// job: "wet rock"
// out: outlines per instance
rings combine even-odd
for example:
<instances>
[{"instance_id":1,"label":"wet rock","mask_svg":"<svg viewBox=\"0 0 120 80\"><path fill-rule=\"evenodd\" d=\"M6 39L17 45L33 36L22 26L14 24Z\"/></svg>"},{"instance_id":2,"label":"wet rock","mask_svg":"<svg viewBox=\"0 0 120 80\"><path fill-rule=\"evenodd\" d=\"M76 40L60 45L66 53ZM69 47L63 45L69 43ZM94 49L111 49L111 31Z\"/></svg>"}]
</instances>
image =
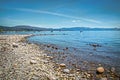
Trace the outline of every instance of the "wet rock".
<instances>
[{"instance_id":1,"label":"wet rock","mask_svg":"<svg viewBox=\"0 0 120 80\"><path fill-rule=\"evenodd\" d=\"M37 62L38 61L32 60L31 59L30 64L36 64Z\"/></svg>"},{"instance_id":2,"label":"wet rock","mask_svg":"<svg viewBox=\"0 0 120 80\"><path fill-rule=\"evenodd\" d=\"M55 47L56 50L59 48Z\"/></svg>"},{"instance_id":3,"label":"wet rock","mask_svg":"<svg viewBox=\"0 0 120 80\"><path fill-rule=\"evenodd\" d=\"M62 50L68 50L68 47L67 47Z\"/></svg>"},{"instance_id":4,"label":"wet rock","mask_svg":"<svg viewBox=\"0 0 120 80\"><path fill-rule=\"evenodd\" d=\"M100 46L102 45L98 44L94 43L96 44L89 44L90 46L97 47L102 47Z\"/></svg>"},{"instance_id":5,"label":"wet rock","mask_svg":"<svg viewBox=\"0 0 120 80\"><path fill-rule=\"evenodd\" d=\"M50 46L51 45L47 45L48 49Z\"/></svg>"},{"instance_id":6,"label":"wet rock","mask_svg":"<svg viewBox=\"0 0 120 80\"><path fill-rule=\"evenodd\" d=\"M66 47L66 51L68 48L69 47Z\"/></svg>"},{"instance_id":7,"label":"wet rock","mask_svg":"<svg viewBox=\"0 0 120 80\"><path fill-rule=\"evenodd\" d=\"M115 68L113 66L111 69L111 72L115 72Z\"/></svg>"},{"instance_id":8,"label":"wet rock","mask_svg":"<svg viewBox=\"0 0 120 80\"><path fill-rule=\"evenodd\" d=\"M100 74L104 72L104 68L102 67L98 67L97 69L97 73L101 73Z\"/></svg>"},{"instance_id":9,"label":"wet rock","mask_svg":"<svg viewBox=\"0 0 120 80\"><path fill-rule=\"evenodd\" d=\"M54 49L54 46L52 46L52 49Z\"/></svg>"},{"instance_id":10,"label":"wet rock","mask_svg":"<svg viewBox=\"0 0 120 80\"><path fill-rule=\"evenodd\" d=\"M63 72L66 73L70 73L70 70L68 69L63 69Z\"/></svg>"},{"instance_id":11,"label":"wet rock","mask_svg":"<svg viewBox=\"0 0 120 80\"><path fill-rule=\"evenodd\" d=\"M61 62L60 67L66 67L66 64L62 63Z\"/></svg>"}]
</instances>

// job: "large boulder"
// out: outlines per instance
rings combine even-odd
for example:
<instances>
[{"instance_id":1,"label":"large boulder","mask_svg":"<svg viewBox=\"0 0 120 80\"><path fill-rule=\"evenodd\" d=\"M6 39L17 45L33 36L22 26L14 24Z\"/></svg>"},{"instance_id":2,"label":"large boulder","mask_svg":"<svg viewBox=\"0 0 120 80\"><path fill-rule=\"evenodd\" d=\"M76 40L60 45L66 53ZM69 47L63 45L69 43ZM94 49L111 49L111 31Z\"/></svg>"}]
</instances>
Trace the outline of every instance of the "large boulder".
<instances>
[{"instance_id":1,"label":"large boulder","mask_svg":"<svg viewBox=\"0 0 120 80\"><path fill-rule=\"evenodd\" d=\"M101 73L100 74L104 72L105 71L103 67L98 67L97 69L97 73Z\"/></svg>"}]
</instances>

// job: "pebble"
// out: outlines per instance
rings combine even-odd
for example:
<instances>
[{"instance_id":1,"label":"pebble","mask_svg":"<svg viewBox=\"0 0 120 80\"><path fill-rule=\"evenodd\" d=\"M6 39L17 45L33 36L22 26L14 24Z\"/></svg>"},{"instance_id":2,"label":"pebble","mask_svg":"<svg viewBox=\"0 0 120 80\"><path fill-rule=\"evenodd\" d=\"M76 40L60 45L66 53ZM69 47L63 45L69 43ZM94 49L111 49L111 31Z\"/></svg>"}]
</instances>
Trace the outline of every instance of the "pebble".
<instances>
[{"instance_id":1,"label":"pebble","mask_svg":"<svg viewBox=\"0 0 120 80\"><path fill-rule=\"evenodd\" d=\"M49 61L43 60L42 62L46 63L44 64L49 63Z\"/></svg>"},{"instance_id":2,"label":"pebble","mask_svg":"<svg viewBox=\"0 0 120 80\"><path fill-rule=\"evenodd\" d=\"M19 47L17 46L19 45L15 43L14 42L12 46L15 48Z\"/></svg>"},{"instance_id":3,"label":"pebble","mask_svg":"<svg viewBox=\"0 0 120 80\"><path fill-rule=\"evenodd\" d=\"M76 71L80 71L80 69L76 69Z\"/></svg>"},{"instance_id":4,"label":"pebble","mask_svg":"<svg viewBox=\"0 0 120 80\"><path fill-rule=\"evenodd\" d=\"M69 77L74 77L74 74L69 74Z\"/></svg>"},{"instance_id":5,"label":"pebble","mask_svg":"<svg viewBox=\"0 0 120 80\"><path fill-rule=\"evenodd\" d=\"M0 71L0 75L4 72Z\"/></svg>"},{"instance_id":6,"label":"pebble","mask_svg":"<svg viewBox=\"0 0 120 80\"><path fill-rule=\"evenodd\" d=\"M104 72L104 68L102 67L98 67L97 70L98 73L103 73Z\"/></svg>"},{"instance_id":7,"label":"pebble","mask_svg":"<svg viewBox=\"0 0 120 80\"><path fill-rule=\"evenodd\" d=\"M52 80L57 80L57 78L53 77L49 78Z\"/></svg>"},{"instance_id":8,"label":"pebble","mask_svg":"<svg viewBox=\"0 0 120 80\"><path fill-rule=\"evenodd\" d=\"M107 80L107 78L102 78L99 80Z\"/></svg>"},{"instance_id":9,"label":"pebble","mask_svg":"<svg viewBox=\"0 0 120 80\"><path fill-rule=\"evenodd\" d=\"M34 76L30 79L33 80L39 80L39 77L35 76Z\"/></svg>"},{"instance_id":10,"label":"pebble","mask_svg":"<svg viewBox=\"0 0 120 80\"><path fill-rule=\"evenodd\" d=\"M16 67L17 67L17 66L16 62L13 66Z\"/></svg>"},{"instance_id":11,"label":"pebble","mask_svg":"<svg viewBox=\"0 0 120 80\"><path fill-rule=\"evenodd\" d=\"M30 64L36 64L37 62L38 61L32 60L31 59Z\"/></svg>"},{"instance_id":12,"label":"pebble","mask_svg":"<svg viewBox=\"0 0 120 80\"><path fill-rule=\"evenodd\" d=\"M111 72L115 72L115 68L113 66L111 69Z\"/></svg>"},{"instance_id":13,"label":"pebble","mask_svg":"<svg viewBox=\"0 0 120 80\"><path fill-rule=\"evenodd\" d=\"M61 62L60 67L66 67L66 64L62 63Z\"/></svg>"},{"instance_id":14,"label":"pebble","mask_svg":"<svg viewBox=\"0 0 120 80\"><path fill-rule=\"evenodd\" d=\"M63 69L63 72L66 73L70 73L70 70L68 69Z\"/></svg>"},{"instance_id":15,"label":"pebble","mask_svg":"<svg viewBox=\"0 0 120 80\"><path fill-rule=\"evenodd\" d=\"M92 76L86 72L84 74L88 77Z\"/></svg>"},{"instance_id":16,"label":"pebble","mask_svg":"<svg viewBox=\"0 0 120 80\"><path fill-rule=\"evenodd\" d=\"M46 58L51 58L51 56L46 56Z\"/></svg>"}]
</instances>

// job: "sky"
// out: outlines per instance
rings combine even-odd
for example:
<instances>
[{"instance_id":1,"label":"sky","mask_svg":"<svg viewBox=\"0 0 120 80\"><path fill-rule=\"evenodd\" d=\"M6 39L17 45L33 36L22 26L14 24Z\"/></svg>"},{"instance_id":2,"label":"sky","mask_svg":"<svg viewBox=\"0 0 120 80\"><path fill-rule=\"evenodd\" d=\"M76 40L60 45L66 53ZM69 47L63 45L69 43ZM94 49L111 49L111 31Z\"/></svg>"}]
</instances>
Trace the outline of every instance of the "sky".
<instances>
[{"instance_id":1,"label":"sky","mask_svg":"<svg viewBox=\"0 0 120 80\"><path fill-rule=\"evenodd\" d=\"M60 28L67 27L65 28L72 27L81 27L100 28L109 28L120 27L120 0L0 0L0 25L5 26L10 26L10 27L18 25L28 25L37 27L52 28Z\"/></svg>"}]
</instances>

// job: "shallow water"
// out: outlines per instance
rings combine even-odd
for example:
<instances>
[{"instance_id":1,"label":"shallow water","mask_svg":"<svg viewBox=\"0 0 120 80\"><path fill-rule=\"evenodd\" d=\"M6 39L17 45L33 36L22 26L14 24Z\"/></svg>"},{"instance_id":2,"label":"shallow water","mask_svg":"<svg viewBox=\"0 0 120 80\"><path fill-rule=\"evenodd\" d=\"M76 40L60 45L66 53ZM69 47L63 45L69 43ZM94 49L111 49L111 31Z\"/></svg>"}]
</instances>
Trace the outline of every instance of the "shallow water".
<instances>
[{"instance_id":1,"label":"shallow water","mask_svg":"<svg viewBox=\"0 0 120 80\"><path fill-rule=\"evenodd\" d=\"M63 31L61 32L55 31L53 32L52 33L53 34L68 34L66 35L52 35L38 36L34 36L29 38L29 41L34 42L45 44L50 44L57 45L57 47L62 48L68 47L69 48L69 52L72 54L73 54L78 57L80 56L82 58L89 61L94 61L100 63L108 64L112 66L120 66L120 48L119 50L120 46L120 31L84 31L81 33L78 31ZM89 44L99 44L100 46L99 48L99 46L95 48ZM44 33L48 34L52 34L50 33L52 32L42 32L44 35ZM91 55L93 56L90 56Z\"/></svg>"}]
</instances>

